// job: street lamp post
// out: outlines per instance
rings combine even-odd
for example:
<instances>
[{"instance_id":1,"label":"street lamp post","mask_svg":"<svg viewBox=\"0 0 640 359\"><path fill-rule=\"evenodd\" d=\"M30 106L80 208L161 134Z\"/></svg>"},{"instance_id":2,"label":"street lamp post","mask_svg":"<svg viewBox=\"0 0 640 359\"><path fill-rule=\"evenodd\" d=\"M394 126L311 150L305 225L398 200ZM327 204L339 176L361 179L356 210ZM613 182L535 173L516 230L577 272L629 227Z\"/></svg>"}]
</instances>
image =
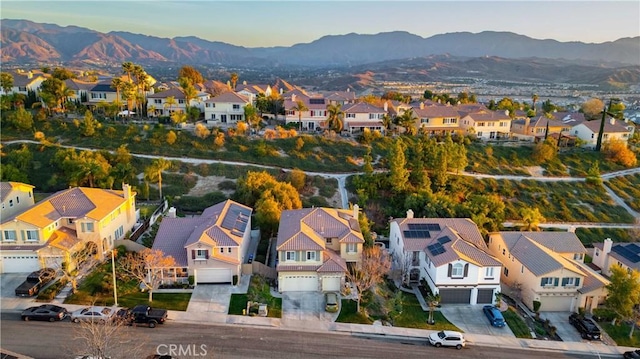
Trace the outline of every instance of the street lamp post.
<instances>
[{"instance_id":1,"label":"street lamp post","mask_svg":"<svg viewBox=\"0 0 640 359\"><path fill-rule=\"evenodd\" d=\"M115 262L114 253L116 249L112 249L111 252L112 265L112 269L113 285L115 306L118 306L118 302L116 284L116 279L115 266Z\"/></svg>"},{"instance_id":2,"label":"street lamp post","mask_svg":"<svg viewBox=\"0 0 640 359\"><path fill-rule=\"evenodd\" d=\"M603 137L605 124L606 115L609 114L607 110L610 110L613 103L618 103L620 100L616 98L611 98L607 107L606 104L604 110L603 108L603 113L599 131L598 136L597 142L595 150L597 151L601 151Z\"/></svg>"}]
</instances>

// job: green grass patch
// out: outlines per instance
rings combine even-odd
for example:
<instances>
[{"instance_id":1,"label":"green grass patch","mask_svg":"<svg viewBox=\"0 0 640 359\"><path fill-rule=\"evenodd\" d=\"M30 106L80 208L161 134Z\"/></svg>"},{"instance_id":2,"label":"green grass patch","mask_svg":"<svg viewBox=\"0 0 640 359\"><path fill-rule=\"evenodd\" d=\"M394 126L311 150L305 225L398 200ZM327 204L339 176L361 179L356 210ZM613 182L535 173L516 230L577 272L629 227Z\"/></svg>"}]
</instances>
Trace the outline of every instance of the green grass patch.
<instances>
[{"instance_id":1,"label":"green grass patch","mask_svg":"<svg viewBox=\"0 0 640 359\"><path fill-rule=\"evenodd\" d=\"M281 318L282 314L282 300L283 299L271 296L270 287L265 278L259 275L252 275L247 294L232 294L229 306L228 314L239 315L243 315L243 310L246 310L248 301L249 301L267 304L268 313L267 317L277 318Z\"/></svg>"},{"instance_id":2,"label":"green grass patch","mask_svg":"<svg viewBox=\"0 0 640 359\"><path fill-rule=\"evenodd\" d=\"M231 296L228 314L235 315L244 315L243 310L247 310L246 309L248 298L247 294L241 294L235 293L231 295Z\"/></svg>"},{"instance_id":3,"label":"green grass patch","mask_svg":"<svg viewBox=\"0 0 640 359\"><path fill-rule=\"evenodd\" d=\"M640 173L628 176L616 177L609 180L605 184L619 196L623 199L625 203L635 211L640 211Z\"/></svg>"},{"instance_id":4,"label":"green grass patch","mask_svg":"<svg viewBox=\"0 0 640 359\"><path fill-rule=\"evenodd\" d=\"M357 305L356 301L349 299L343 299L341 302L341 310L336 322L344 323L367 324L371 324L374 322L361 312L357 312Z\"/></svg>"},{"instance_id":5,"label":"green grass patch","mask_svg":"<svg viewBox=\"0 0 640 359\"><path fill-rule=\"evenodd\" d=\"M402 310L401 314L394 317L393 322L394 326L400 327L424 329L439 330L449 330L460 331L460 329L446 319L446 318L441 312L436 310L433 312L433 316L435 323L432 325L428 324L429 312L423 310L415 295L403 293L402 306Z\"/></svg>"},{"instance_id":6,"label":"green grass patch","mask_svg":"<svg viewBox=\"0 0 640 359\"><path fill-rule=\"evenodd\" d=\"M632 338L629 338L629 334L631 329L630 325L623 322L617 322L617 325L612 325L611 322L599 322L598 324L604 329L609 336L615 341L617 345L621 346L634 347L640 347L640 330L635 330Z\"/></svg>"},{"instance_id":7,"label":"green grass patch","mask_svg":"<svg viewBox=\"0 0 640 359\"><path fill-rule=\"evenodd\" d=\"M516 311L510 308L508 310L502 313L507 324L517 338L524 338L531 339L530 330L526 323L520 316Z\"/></svg>"}]
</instances>

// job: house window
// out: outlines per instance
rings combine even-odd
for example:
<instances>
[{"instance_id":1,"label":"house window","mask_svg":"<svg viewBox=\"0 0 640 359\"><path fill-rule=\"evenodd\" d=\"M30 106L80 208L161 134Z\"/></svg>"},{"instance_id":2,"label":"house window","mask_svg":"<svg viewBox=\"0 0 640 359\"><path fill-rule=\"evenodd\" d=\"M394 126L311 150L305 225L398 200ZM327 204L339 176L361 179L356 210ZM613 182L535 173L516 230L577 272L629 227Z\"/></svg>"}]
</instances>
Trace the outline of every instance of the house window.
<instances>
[{"instance_id":1,"label":"house window","mask_svg":"<svg viewBox=\"0 0 640 359\"><path fill-rule=\"evenodd\" d=\"M557 286L558 284L558 278L548 277L544 277L542 278L541 279L541 286Z\"/></svg>"},{"instance_id":2,"label":"house window","mask_svg":"<svg viewBox=\"0 0 640 359\"><path fill-rule=\"evenodd\" d=\"M227 253L231 253L232 249L233 248L229 247L227 249Z\"/></svg>"},{"instance_id":3,"label":"house window","mask_svg":"<svg viewBox=\"0 0 640 359\"><path fill-rule=\"evenodd\" d=\"M162 104L162 100L160 99L154 99L154 104Z\"/></svg>"},{"instance_id":4,"label":"house window","mask_svg":"<svg viewBox=\"0 0 640 359\"><path fill-rule=\"evenodd\" d=\"M39 240L38 231L36 230L27 230L26 233L26 240L29 241L37 241Z\"/></svg>"},{"instance_id":5,"label":"house window","mask_svg":"<svg viewBox=\"0 0 640 359\"><path fill-rule=\"evenodd\" d=\"M27 87L18 87L18 90L21 92L25 92L27 91Z\"/></svg>"},{"instance_id":6,"label":"house window","mask_svg":"<svg viewBox=\"0 0 640 359\"><path fill-rule=\"evenodd\" d=\"M508 272L509 274L508 268L505 267L503 271L506 278L507 276L508 278Z\"/></svg>"},{"instance_id":7,"label":"house window","mask_svg":"<svg viewBox=\"0 0 640 359\"><path fill-rule=\"evenodd\" d=\"M195 251L195 259L199 260L203 260L207 259L207 252L209 252L205 249L199 249Z\"/></svg>"},{"instance_id":8,"label":"house window","mask_svg":"<svg viewBox=\"0 0 640 359\"><path fill-rule=\"evenodd\" d=\"M81 231L84 232L94 232L94 224L89 222L85 223L81 223Z\"/></svg>"},{"instance_id":9,"label":"house window","mask_svg":"<svg viewBox=\"0 0 640 359\"><path fill-rule=\"evenodd\" d=\"M180 104L184 104L185 102L185 100L183 99L179 99L178 102Z\"/></svg>"},{"instance_id":10,"label":"house window","mask_svg":"<svg viewBox=\"0 0 640 359\"><path fill-rule=\"evenodd\" d=\"M578 278L570 277L568 278L563 278L562 281L562 285L563 287L567 286L571 287L576 286L576 279L580 279Z\"/></svg>"},{"instance_id":11,"label":"house window","mask_svg":"<svg viewBox=\"0 0 640 359\"><path fill-rule=\"evenodd\" d=\"M233 110L238 110L240 109L240 105L238 104L233 104L232 106Z\"/></svg>"},{"instance_id":12,"label":"house window","mask_svg":"<svg viewBox=\"0 0 640 359\"><path fill-rule=\"evenodd\" d=\"M524 267L525 266L521 265L521 273L524 273Z\"/></svg>"},{"instance_id":13,"label":"house window","mask_svg":"<svg viewBox=\"0 0 640 359\"><path fill-rule=\"evenodd\" d=\"M332 238L326 238L326 243L328 244L332 244Z\"/></svg>"},{"instance_id":14,"label":"house window","mask_svg":"<svg viewBox=\"0 0 640 359\"><path fill-rule=\"evenodd\" d=\"M484 127L485 125L485 123L483 122L478 122L477 125L477 127Z\"/></svg>"},{"instance_id":15,"label":"house window","mask_svg":"<svg viewBox=\"0 0 640 359\"><path fill-rule=\"evenodd\" d=\"M18 195L16 198L16 203L19 204L20 202Z\"/></svg>"},{"instance_id":16,"label":"house window","mask_svg":"<svg viewBox=\"0 0 640 359\"><path fill-rule=\"evenodd\" d=\"M306 254L306 259L309 261L315 261L316 259L316 252L314 251L307 251Z\"/></svg>"},{"instance_id":17,"label":"house window","mask_svg":"<svg viewBox=\"0 0 640 359\"><path fill-rule=\"evenodd\" d=\"M356 243L347 243L347 253L356 253L357 249L357 247Z\"/></svg>"},{"instance_id":18,"label":"house window","mask_svg":"<svg viewBox=\"0 0 640 359\"><path fill-rule=\"evenodd\" d=\"M356 114L354 113L349 113L345 114L345 117L348 118L355 118L356 116Z\"/></svg>"},{"instance_id":19,"label":"house window","mask_svg":"<svg viewBox=\"0 0 640 359\"><path fill-rule=\"evenodd\" d=\"M11 198L9 201L9 207L13 207L13 201Z\"/></svg>"},{"instance_id":20,"label":"house window","mask_svg":"<svg viewBox=\"0 0 640 359\"><path fill-rule=\"evenodd\" d=\"M595 256L599 256L599 251L597 248L595 251Z\"/></svg>"},{"instance_id":21,"label":"house window","mask_svg":"<svg viewBox=\"0 0 640 359\"><path fill-rule=\"evenodd\" d=\"M482 137L483 135L484 134L480 131L481 132L477 132L477 137Z\"/></svg>"},{"instance_id":22,"label":"house window","mask_svg":"<svg viewBox=\"0 0 640 359\"><path fill-rule=\"evenodd\" d=\"M412 254L412 265L415 266L419 266L419 252L417 251L413 251Z\"/></svg>"},{"instance_id":23,"label":"house window","mask_svg":"<svg viewBox=\"0 0 640 359\"><path fill-rule=\"evenodd\" d=\"M583 255L580 253L575 253L573 259L576 260L581 260L583 259Z\"/></svg>"},{"instance_id":24,"label":"house window","mask_svg":"<svg viewBox=\"0 0 640 359\"><path fill-rule=\"evenodd\" d=\"M224 248L220 247L219 250L220 248L220 253L224 253Z\"/></svg>"},{"instance_id":25,"label":"house window","mask_svg":"<svg viewBox=\"0 0 640 359\"><path fill-rule=\"evenodd\" d=\"M16 231L14 230L5 230L4 233L4 241L8 242L12 242L16 241Z\"/></svg>"},{"instance_id":26,"label":"house window","mask_svg":"<svg viewBox=\"0 0 640 359\"><path fill-rule=\"evenodd\" d=\"M451 273L451 277L462 277L463 275L463 271L464 267L461 263L457 263L453 265Z\"/></svg>"},{"instance_id":27,"label":"house window","mask_svg":"<svg viewBox=\"0 0 640 359\"><path fill-rule=\"evenodd\" d=\"M502 251L503 257L506 253L506 249L502 249Z\"/></svg>"},{"instance_id":28,"label":"house window","mask_svg":"<svg viewBox=\"0 0 640 359\"><path fill-rule=\"evenodd\" d=\"M287 251L285 255L286 261L295 261L296 259L295 252L293 251Z\"/></svg>"},{"instance_id":29,"label":"house window","mask_svg":"<svg viewBox=\"0 0 640 359\"><path fill-rule=\"evenodd\" d=\"M421 124L428 124L429 122L429 118L425 118L421 119Z\"/></svg>"},{"instance_id":30,"label":"house window","mask_svg":"<svg viewBox=\"0 0 640 359\"><path fill-rule=\"evenodd\" d=\"M457 119L455 118L444 118L443 120L443 124L457 124Z\"/></svg>"},{"instance_id":31,"label":"house window","mask_svg":"<svg viewBox=\"0 0 640 359\"><path fill-rule=\"evenodd\" d=\"M494 267L489 267L485 268L485 278L493 278L494 276Z\"/></svg>"},{"instance_id":32,"label":"house window","mask_svg":"<svg viewBox=\"0 0 640 359\"><path fill-rule=\"evenodd\" d=\"M121 238L124 234L123 226L121 226L115 231L114 236L114 238L119 239L117 238Z\"/></svg>"}]
</instances>

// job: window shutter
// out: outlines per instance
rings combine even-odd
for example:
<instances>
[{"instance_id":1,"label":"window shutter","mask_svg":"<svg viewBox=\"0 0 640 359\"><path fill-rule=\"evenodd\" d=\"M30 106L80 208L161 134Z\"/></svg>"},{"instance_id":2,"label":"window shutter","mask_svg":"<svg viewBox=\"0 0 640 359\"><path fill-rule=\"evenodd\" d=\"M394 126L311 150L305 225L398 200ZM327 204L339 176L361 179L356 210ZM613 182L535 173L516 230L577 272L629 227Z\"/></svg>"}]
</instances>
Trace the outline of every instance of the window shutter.
<instances>
[{"instance_id":1,"label":"window shutter","mask_svg":"<svg viewBox=\"0 0 640 359\"><path fill-rule=\"evenodd\" d=\"M560 279L556 277L555 279L554 277L554 286L558 286L559 280Z\"/></svg>"},{"instance_id":2,"label":"window shutter","mask_svg":"<svg viewBox=\"0 0 640 359\"><path fill-rule=\"evenodd\" d=\"M578 286L580 285L580 279L579 277L575 279L575 285Z\"/></svg>"},{"instance_id":3,"label":"window shutter","mask_svg":"<svg viewBox=\"0 0 640 359\"><path fill-rule=\"evenodd\" d=\"M546 284L546 278L541 278L541 282L540 285L543 286Z\"/></svg>"},{"instance_id":4,"label":"window shutter","mask_svg":"<svg viewBox=\"0 0 640 359\"><path fill-rule=\"evenodd\" d=\"M568 278L563 278L562 281L562 286L566 286L568 282Z\"/></svg>"},{"instance_id":5,"label":"window shutter","mask_svg":"<svg viewBox=\"0 0 640 359\"><path fill-rule=\"evenodd\" d=\"M469 265L468 263L466 264L465 264L464 268L464 272L463 277L467 277L468 273Z\"/></svg>"},{"instance_id":6,"label":"window shutter","mask_svg":"<svg viewBox=\"0 0 640 359\"><path fill-rule=\"evenodd\" d=\"M448 264L448 277L451 277L452 273L452 264Z\"/></svg>"},{"instance_id":7,"label":"window shutter","mask_svg":"<svg viewBox=\"0 0 640 359\"><path fill-rule=\"evenodd\" d=\"M205 250L205 259L209 259L209 250Z\"/></svg>"},{"instance_id":8,"label":"window shutter","mask_svg":"<svg viewBox=\"0 0 640 359\"><path fill-rule=\"evenodd\" d=\"M196 250L192 250L192 259L195 259L196 257Z\"/></svg>"}]
</instances>

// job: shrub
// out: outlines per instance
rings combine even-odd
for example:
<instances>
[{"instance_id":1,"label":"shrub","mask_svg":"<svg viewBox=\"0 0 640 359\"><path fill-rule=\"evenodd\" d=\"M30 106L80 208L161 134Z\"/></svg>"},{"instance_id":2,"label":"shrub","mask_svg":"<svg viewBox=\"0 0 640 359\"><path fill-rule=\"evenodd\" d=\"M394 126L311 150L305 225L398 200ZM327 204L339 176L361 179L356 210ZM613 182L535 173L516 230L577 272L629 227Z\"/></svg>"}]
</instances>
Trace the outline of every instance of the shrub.
<instances>
[{"instance_id":1,"label":"shrub","mask_svg":"<svg viewBox=\"0 0 640 359\"><path fill-rule=\"evenodd\" d=\"M608 308L595 308L597 309L593 309L593 315L594 320L601 322L607 322L611 321L617 317L617 314L612 310Z\"/></svg>"},{"instance_id":2,"label":"shrub","mask_svg":"<svg viewBox=\"0 0 640 359\"><path fill-rule=\"evenodd\" d=\"M67 283L66 279L62 278L51 285L39 293L37 297L37 301L50 301L54 299L56 295L58 295L63 288L64 288Z\"/></svg>"},{"instance_id":3,"label":"shrub","mask_svg":"<svg viewBox=\"0 0 640 359\"><path fill-rule=\"evenodd\" d=\"M534 312L538 312L541 306L541 302L539 301L534 300L533 303L533 308Z\"/></svg>"}]
</instances>

